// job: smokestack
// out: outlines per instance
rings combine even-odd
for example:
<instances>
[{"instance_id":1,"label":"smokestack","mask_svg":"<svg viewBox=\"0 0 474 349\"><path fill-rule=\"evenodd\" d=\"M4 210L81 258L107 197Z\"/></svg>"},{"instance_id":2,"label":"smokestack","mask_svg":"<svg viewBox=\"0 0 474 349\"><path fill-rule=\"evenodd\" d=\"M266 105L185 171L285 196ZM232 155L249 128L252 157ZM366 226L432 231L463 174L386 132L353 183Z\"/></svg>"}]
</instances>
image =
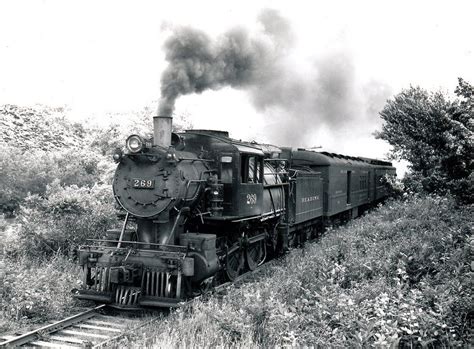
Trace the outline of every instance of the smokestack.
<instances>
[{"instance_id":1,"label":"smokestack","mask_svg":"<svg viewBox=\"0 0 474 349\"><path fill-rule=\"evenodd\" d=\"M172 121L172 116L153 116L153 145L157 146L161 146L167 148L171 145Z\"/></svg>"}]
</instances>

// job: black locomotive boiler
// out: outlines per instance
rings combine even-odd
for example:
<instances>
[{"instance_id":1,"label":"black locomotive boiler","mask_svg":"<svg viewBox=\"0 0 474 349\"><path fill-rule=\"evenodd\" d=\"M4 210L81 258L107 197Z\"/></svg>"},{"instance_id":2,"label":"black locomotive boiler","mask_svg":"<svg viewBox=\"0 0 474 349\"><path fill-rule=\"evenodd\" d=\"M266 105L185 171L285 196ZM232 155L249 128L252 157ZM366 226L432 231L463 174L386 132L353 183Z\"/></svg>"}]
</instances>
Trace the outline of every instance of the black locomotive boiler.
<instances>
[{"instance_id":1,"label":"black locomotive boiler","mask_svg":"<svg viewBox=\"0 0 474 349\"><path fill-rule=\"evenodd\" d=\"M114 159L118 163L113 184L114 197L125 213L121 229L110 229L102 240L91 240L91 244L79 249L79 262L83 269L83 286L74 295L78 298L107 303L117 307L132 308L151 306L160 307L173 307L211 285L236 278L244 272L254 270L270 256L275 255L315 235L324 223L337 217L354 218L363 209L384 199L387 194L381 179L386 175L396 175L390 162L238 141L230 138L227 132L207 130L191 130L177 134L171 132L171 117L159 116L154 118L154 136L150 141L134 134L127 139L125 149L115 152Z\"/></svg>"}]
</instances>

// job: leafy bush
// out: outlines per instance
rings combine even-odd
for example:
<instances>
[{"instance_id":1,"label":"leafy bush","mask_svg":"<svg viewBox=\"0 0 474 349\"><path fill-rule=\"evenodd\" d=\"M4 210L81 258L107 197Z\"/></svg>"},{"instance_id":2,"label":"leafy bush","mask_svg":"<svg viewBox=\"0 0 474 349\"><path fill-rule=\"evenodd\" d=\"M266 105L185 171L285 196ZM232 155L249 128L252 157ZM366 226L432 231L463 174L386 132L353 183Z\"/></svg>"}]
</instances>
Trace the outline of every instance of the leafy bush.
<instances>
[{"instance_id":1,"label":"leafy bush","mask_svg":"<svg viewBox=\"0 0 474 349\"><path fill-rule=\"evenodd\" d=\"M442 92L431 93L419 87L411 87L403 91L387 102L380 114L384 122L381 132L377 133L378 138L388 141L393 148L391 156L396 159L403 159L409 162L409 168L412 172L405 180L406 185L412 190L417 191L421 189L425 192L443 194L450 192L456 196L460 202L472 203L474 199L474 163L472 157L474 150L474 87L460 78L455 92L459 99L451 100Z\"/></svg>"},{"instance_id":2,"label":"leafy bush","mask_svg":"<svg viewBox=\"0 0 474 349\"><path fill-rule=\"evenodd\" d=\"M74 263L59 255L56 255L48 261L41 261L26 259L20 259L15 261L7 259L4 262L4 275L2 288L3 298L0 298L0 333L34 322L38 323L46 320L57 319L70 313L73 308L81 305L71 297L71 289L78 286L80 279L80 268Z\"/></svg>"},{"instance_id":3,"label":"leafy bush","mask_svg":"<svg viewBox=\"0 0 474 349\"><path fill-rule=\"evenodd\" d=\"M351 222L347 226L330 231L317 242L306 245L304 249L294 250L283 259L270 267L258 281L230 288L223 299L212 297L206 302L196 301L192 310L181 309L161 322L159 328L153 325L130 340L137 346L172 347L178 346L195 347L235 347L313 346L328 347L447 347L466 346L471 341L469 323L474 311L473 286L471 264L474 240L472 236L472 207L457 207L454 199L434 197L421 198L414 196L404 202L392 201L366 216ZM119 344L129 346L130 341Z\"/></svg>"},{"instance_id":4,"label":"leafy bush","mask_svg":"<svg viewBox=\"0 0 474 349\"><path fill-rule=\"evenodd\" d=\"M110 183L112 176L110 168L113 164L92 150L66 149L54 152L49 152L42 150L32 150L23 152L13 146L0 145L0 184L2 189L0 193L0 204L14 203L16 209L28 195L47 196L46 189L55 179L63 186L76 185L82 187L91 187L97 183Z\"/></svg>"},{"instance_id":5,"label":"leafy bush","mask_svg":"<svg viewBox=\"0 0 474 349\"><path fill-rule=\"evenodd\" d=\"M91 188L72 186L62 186L58 180L47 186L44 198L38 195L30 195L25 199L25 203L20 210L19 219L21 223L19 231L7 247L7 253L11 256L17 256L21 255L35 257L51 255L60 251L65 254L71 253L79 245L85 243L87 238L98 238L116 222L116 218L111 189L108 185L97 185Z\"/></svg>"}]
</instances>

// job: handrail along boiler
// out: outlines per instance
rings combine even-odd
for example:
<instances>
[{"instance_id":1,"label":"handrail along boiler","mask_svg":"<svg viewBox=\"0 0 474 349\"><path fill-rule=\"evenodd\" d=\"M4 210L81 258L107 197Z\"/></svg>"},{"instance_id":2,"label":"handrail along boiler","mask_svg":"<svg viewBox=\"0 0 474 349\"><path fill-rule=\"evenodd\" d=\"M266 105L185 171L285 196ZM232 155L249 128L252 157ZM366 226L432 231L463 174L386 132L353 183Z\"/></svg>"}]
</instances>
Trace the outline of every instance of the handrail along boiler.
<instances>
[{"instance_id":1,"label":"handrail along boiler","mask_svg":"<svg viewBox=\"0 0 474 349\"><path fill-rule=\"evenodd\" d=\"M389 162L246 142L231 139L226 131L190 130L179 134L171 132L172 118L167 116L155 116L153 122L153 140L148 140L134 134L127 138L125 149L115 151L114 158L117 164L113 185L115 199L125 213L121 229L108 230L105 239L91 240L91 244L79 248L79 262L83 268L83 287L74 294L77 298L93 300L124 308L152 306L172 307L216 283L234 279L246 271L253 270L268 258L315 235L325 222L336 217L352 217L368 206L385 198L387 194L381 180L386 175L395 175L395 170Z\"/></svg>"}]
</instances>

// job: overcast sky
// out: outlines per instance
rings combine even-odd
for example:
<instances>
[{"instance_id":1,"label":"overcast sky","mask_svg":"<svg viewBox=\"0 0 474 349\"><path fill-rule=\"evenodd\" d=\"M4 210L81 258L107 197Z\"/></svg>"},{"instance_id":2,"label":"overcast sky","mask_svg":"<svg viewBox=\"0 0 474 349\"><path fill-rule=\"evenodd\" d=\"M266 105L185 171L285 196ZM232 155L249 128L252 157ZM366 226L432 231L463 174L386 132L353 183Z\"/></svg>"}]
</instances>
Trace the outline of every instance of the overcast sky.
<instances>
[{"instance_id":1,"label":"overcast sky","mask_svg":"<svg viewBox=\"0 0 474 349\"><path fill-rule=\"evenodd\" d=\"M315 81L323 76L325 70L340 76L350 96L344 109L355 116L340 124L324 123L321 115L328 110L315 110L313 118L298 118L295 108L256 108L247 90L227 88L181 97L177 100L176 112L189 114L195 128L227 129L236 138L307 147L321 145L326 150L382 158L388 149L387 145L370 136L380 125L377 114L386 99L411 85L419 85L428 89L454 90L459 76L474 83L474 1L202 1L14 1L2 0L0 6L0 103L29 105L37 103L58 106L68 105L75 115L94 115L99 119L105 112L126 112L156 103L160 94L160 77L167 64L162 46L174 26L188 26L205 31L214 39L231 28L239 26L258 36L262 29L257 20L263 9L274 9L289 23L292 33L292 44L285 58L290 75ZM331 104L338 100L330 97ZM330 111L339 112L329 106ZM309 123L318 127L308 127Z\"/></svg>"}]
</instances>

